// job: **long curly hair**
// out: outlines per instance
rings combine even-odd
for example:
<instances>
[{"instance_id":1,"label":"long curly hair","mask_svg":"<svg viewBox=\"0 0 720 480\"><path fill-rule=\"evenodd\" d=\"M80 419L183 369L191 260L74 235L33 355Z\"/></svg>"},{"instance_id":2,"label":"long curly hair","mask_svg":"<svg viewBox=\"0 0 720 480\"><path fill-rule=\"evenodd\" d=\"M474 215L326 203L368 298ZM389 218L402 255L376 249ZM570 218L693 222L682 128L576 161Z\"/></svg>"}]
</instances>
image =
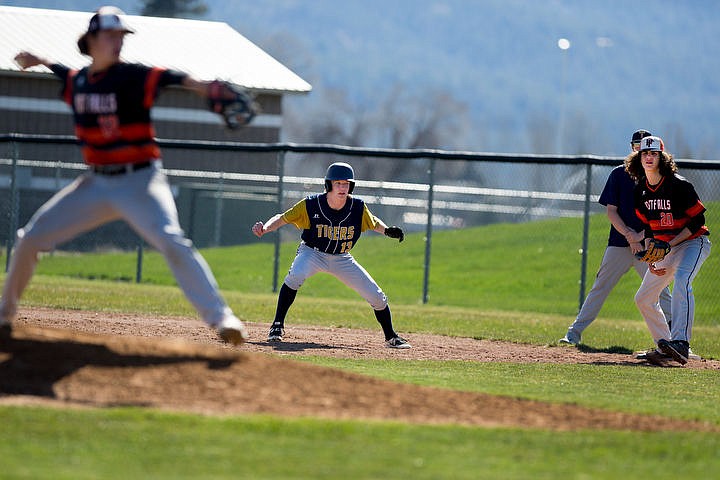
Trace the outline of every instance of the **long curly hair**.
<instances>
[{"instance_id":1,"label":"long curly hair","mask_svg":"<svg viewBox=\"0 0 720 480\"><path fill-rule=\"evenodd\" d=\"M633 152L626 157L624 161L624 167L628 174L637 182L645 178L645 172L641 162L641 152ZM679 170L671 154L663 151L659 156L660 160L659 165L659 172L663 177L673 175Z\"/></svg>"}]
</instances>

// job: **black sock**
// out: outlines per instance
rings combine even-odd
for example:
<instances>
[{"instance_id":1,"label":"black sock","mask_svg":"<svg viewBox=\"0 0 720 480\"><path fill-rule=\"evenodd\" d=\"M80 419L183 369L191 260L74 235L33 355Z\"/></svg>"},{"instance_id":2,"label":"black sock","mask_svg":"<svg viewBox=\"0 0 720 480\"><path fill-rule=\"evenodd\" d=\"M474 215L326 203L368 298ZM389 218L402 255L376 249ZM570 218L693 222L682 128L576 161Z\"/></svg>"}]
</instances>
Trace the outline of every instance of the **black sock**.
<instances>
[{"instance_id":1,"label":"black sock","mask_svg":"<svg viewBox=\"0 0 720 480\"><path fill-rule=\"evenodd\" d=\"M386 341L397 336L397 335L393 328L392 323L391 315L390 310L388 305L384 310L374 310L375 315L383 330Z\"/></svg>"},{"instance_id":2,"label":"black sock","mask_svg":"<svg viewBox=\"0 0 720 480\"><path fill-rule=\"evenodd\" d=\"M273 324L275 326L279 326L283 329L286 315L290 307L294 301L297 293L297 290L290 289L284 282L279 293L275 317Z\"/></svg>"}]
</instances>

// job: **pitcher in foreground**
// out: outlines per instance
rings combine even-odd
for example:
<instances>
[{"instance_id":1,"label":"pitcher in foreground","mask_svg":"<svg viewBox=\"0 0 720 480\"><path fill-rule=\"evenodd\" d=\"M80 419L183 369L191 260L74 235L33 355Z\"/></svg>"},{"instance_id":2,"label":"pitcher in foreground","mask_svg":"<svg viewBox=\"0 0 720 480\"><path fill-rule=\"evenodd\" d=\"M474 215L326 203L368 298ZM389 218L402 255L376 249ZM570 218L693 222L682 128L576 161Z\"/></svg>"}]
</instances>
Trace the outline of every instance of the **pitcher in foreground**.
<instances>
[{"instance_id":1,"label":"pitcher in foreground","mask_svg":"<svg viewBox=\"0 0 720 480\"><path fill-rule=\"evenodd\" d=\"M19 299L31 279L41 251L48 251L80 234L115 220L124 220L147 242L162 253L183 292L207 324L215 328L223 341L237 345L247 340L246 328L221 297L214 277L207 264L181 229L174 199L165 175L161 170L160 151L155 139L149 111L159 90L164 86L177 85L194 91L201 96L208 98L211 82L201 82L184 73L121 61L120 55L126 35L134 32L127 25L121 11L112 7L103 7L91 17L87 31L77 40L80 52L92 58L90 65L77 71L27 52L20 52L14 59L23 70L40 64L48 67L62 82L62 95L73 111L76 132L88 170L46 202L17 233L17 241L4 285L0 307L0 328L9 331L16 316Z\"/></svg>"}]
</instances>

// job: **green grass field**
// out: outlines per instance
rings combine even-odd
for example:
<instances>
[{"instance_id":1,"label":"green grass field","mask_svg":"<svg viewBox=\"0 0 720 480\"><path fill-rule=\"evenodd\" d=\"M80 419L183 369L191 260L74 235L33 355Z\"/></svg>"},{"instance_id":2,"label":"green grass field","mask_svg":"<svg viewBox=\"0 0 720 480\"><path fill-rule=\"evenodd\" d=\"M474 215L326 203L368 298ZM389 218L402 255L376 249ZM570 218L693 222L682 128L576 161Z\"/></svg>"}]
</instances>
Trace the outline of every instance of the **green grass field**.
<instances>
[{"instance_id":1,"label":"green grass field","mask_svg":"<svg viewBox=\"0 0 720 480\"><path fill-rule=\"evenodd\" d=\"M406 425L389 422L362 422L251 416L222 418L164 413L137 408L64 410L0 406L0 478L229 478L276 479L473 478L534 479L553 478L713 478L720 473L720 433L649 433L605 431L558 432L541 430ZM380 237L364 237L355 254L389 294L397 328L404 332L422 332L504 340L550 346L563 334L578 308L578 220L559 220L542 224L551 241L540 242L527 225L500 225L434 235L430 305L420 304L423 236L413 234L401 245ZM614 366L370 360L362 361L305 356L303 361L409 383L707 422L720 428L720 372L711 370L661 369ZM72 256L59 253L43 259L24 299L25 304L63 308L194 315L158 255L147 253L142 287L121 279L134 278L135 256L125 254ZM276 297L270 290L272 245L264 241L255 245L203 251L232 307L246 320L265 322L273 315ZM378 328L367 306L333 278L317 276L305 285L291 312L293 323ZM615 290L601 316L584 334L585 349L628 352L649 346L649 335L631 300L640 280L629 273ZM712 255L696 280L698 312L692 349L708 358L720 359L720 309L715 292L720 269ZM589 271L594 273L603 248L608 223L594 217ZM295 244L283 245L282 272L290 264Z\"/></svg>"},{"instance_id":2,"label":"green grass field","mask_svg":"<svg viewBox=\"0 0 720 480\"><path fill-rule=\"evenodd\" d=\"M437 232L433 235L429 295L430 305L468 307L473 309L575 315L579 304L582 234L582 219L557 219L523 224L498 224L477 228ZM373 233L366 233L353 253L385 290L393 304L412 305L422 303L422 285L425 244L423 234L412 234L401 244ZM260 242L243 246L202 250L223 290L249 293L272 293L273 235L269 235ZM37 270L39 274L77 278L134 281L137 261L136 253L72 254L57 252L44 258ZM720 278L720 255L711 255L694 283L697 324L720 324L720 292L716 287ZM639 315L632 299L641 279L633 272L629 272L614 289L601 313L601 318L636 319ZM607 241L608 220L603 214L591 217L585 292L590 289ZM356 300L356 294L329 275L319 275L307 280L300 296ZM143 283L153 285L174 285L175 281L161 256L152 252L145 252L143 266ZM281 282L295 254L297 241L282 245L279 276ZM719 223L720 205L710 204L707 224L712 228Z\"/></svg>"}]
</instances>

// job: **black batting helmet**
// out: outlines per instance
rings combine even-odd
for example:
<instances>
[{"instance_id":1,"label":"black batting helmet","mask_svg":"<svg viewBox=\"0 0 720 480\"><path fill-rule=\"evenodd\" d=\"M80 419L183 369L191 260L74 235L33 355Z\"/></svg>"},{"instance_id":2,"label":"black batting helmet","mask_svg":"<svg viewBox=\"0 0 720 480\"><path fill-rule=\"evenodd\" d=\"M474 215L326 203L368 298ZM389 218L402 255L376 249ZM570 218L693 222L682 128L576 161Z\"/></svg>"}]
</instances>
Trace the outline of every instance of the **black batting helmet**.
<instances>
[{"instance_id":1,"label":"black batting helmet","mask_svg":"<svg viewBox=\"0 0 720 480\"><path fill-rule=\"evenodd\" d=\"M325 188L328 193L332 190L332 180L345 180L349 181L350 185L348 193L352 193L355 184L354 177L354 171L351 165L343 162L337 162L330 165L327 170L325 177Z\"/></svg>"}]
</instances>

